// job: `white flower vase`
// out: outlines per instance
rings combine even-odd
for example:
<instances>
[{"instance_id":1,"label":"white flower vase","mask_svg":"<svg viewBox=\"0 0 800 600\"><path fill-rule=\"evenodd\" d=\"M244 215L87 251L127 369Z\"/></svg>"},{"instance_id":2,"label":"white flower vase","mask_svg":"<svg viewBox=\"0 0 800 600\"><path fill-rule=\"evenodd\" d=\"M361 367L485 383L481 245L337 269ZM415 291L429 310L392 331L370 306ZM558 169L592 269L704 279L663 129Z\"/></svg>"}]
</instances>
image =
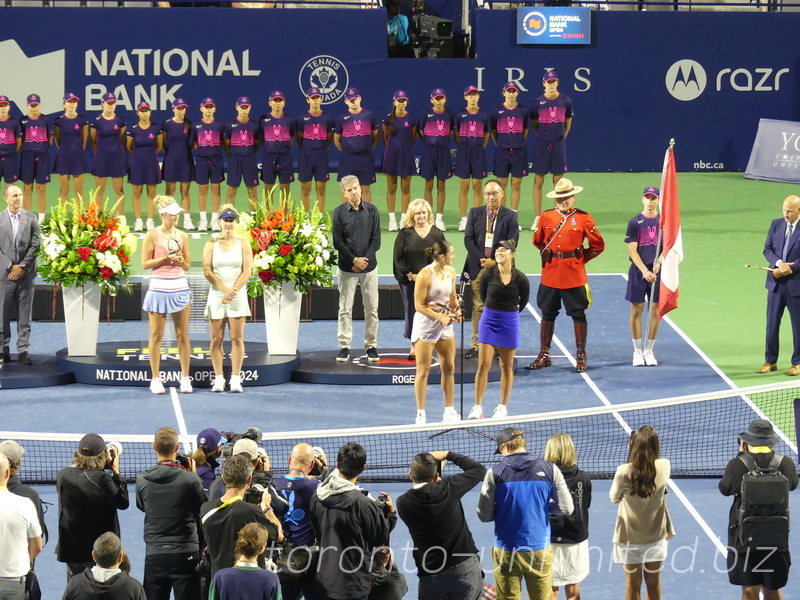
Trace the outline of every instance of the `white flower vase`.
<instances>
[{"instance_id":1,"label":"white flower vase","mask_svg":"<svg viewBox=\"0 0 800 600\"><path fill-rule=\"evenodd\" d=\"M98 333L101 295L99 285L92 283L87 283L81 287L62 287L62 292L69 356L94 356L96 353Z\"/></svg>"},{"instance_id":2,"label":"white flower vase","mask_svg":"<svg viewBox=\"0 0 800 600\"><path fill-rule=\"evenodd\" d=\"M296 355L300 316L303 294L295 289L293 282L284 282L279 289L269 288L263 293L267 342L269 355Z\"/></svg>"}]
</instances>

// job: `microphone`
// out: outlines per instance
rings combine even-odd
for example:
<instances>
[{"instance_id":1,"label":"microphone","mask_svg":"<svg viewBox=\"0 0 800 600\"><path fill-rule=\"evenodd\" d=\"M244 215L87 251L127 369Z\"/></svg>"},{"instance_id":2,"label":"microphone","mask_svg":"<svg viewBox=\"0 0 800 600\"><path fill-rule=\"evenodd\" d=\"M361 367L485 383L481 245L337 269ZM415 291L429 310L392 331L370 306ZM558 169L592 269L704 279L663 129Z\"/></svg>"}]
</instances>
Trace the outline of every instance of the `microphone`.
<instances>
[{"instance_id":1,"label":"microphone","mask_svg":"<svg viewBox=\"0 0 800 600\"><path fill-rule=\"evenodd\" d=\"M460 289L460 290L459 294L463 297L466 285L470 282L470 276L468 272L463 272L461 276Z\"/></svg>"}]
</instances>

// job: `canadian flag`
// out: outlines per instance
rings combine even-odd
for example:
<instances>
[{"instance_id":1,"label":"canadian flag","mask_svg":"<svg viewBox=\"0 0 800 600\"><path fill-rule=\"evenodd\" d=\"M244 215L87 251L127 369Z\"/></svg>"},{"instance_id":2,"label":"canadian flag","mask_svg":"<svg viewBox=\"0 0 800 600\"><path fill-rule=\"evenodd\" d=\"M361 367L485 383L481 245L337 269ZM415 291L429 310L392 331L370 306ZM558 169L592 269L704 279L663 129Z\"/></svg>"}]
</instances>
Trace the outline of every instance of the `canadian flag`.
<instances>
[{"instance_id":1,"label":"canadian flag","mask_svg":"<svg viewBox=\"0 0 800 600\"><path fill-rule=\"evenodd\" d=\"M679 264L683 259L683 253L680 214L680 210L675 161L672 145L666 151L663 169L660 202L660 225L662 232L662 251L663 261L660 272L659 318L663 318L664 315L678 306L679 288Z\"/></svg>"}]
</instances>

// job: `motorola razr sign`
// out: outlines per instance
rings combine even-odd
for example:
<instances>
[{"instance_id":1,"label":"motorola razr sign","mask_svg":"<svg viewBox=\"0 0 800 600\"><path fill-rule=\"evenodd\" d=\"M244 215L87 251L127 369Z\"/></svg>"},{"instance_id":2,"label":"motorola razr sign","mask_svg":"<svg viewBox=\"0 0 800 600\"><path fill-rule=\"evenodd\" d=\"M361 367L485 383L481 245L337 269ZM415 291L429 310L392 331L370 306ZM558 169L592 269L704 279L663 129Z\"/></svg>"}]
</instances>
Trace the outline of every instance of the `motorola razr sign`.
<instances>
[{"instance_id":1,"label":"motorola razr sign","mask_svg":"<svg viewBox=\"0 0 800 600\"><path fill-rule=\"evenodd\" d=\"M558 7L527 7L517 7L517 43L527 45L586 45L591 43L591 19L592 12L590 8Z\"/></svg>"},{"instance_id":2,"label":"motorola razr sign","mask_svg":"<svg viewBox=\"0 0 800 600\"><path fill-rule=\"evenodd\" d=\"M767 119L760 119L756 137L745 173L746 178L792 183L800 183L800 122L786 121Z\"/></svg>"}]
</instances>

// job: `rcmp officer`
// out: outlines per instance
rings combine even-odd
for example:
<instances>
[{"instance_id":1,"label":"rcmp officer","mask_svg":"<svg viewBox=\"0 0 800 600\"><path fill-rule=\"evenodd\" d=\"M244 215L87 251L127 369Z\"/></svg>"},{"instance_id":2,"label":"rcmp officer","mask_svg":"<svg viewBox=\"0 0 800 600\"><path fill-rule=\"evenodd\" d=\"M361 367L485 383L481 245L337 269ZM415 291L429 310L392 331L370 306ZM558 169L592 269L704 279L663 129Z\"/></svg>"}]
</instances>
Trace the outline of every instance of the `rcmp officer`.
<instances>
[{"instance_id":1,"label":"rcmp officer","mask_svg":"<svg viewBox=\"0 0 800 600\"><path fill-rule=\"evenodd\" d=\"M573 319L576 344L576 372L587 371L585 347L587 334L587 324L585 312L589 305L588 281L585 269L585 263L597 257L606 247L592 215L574 207L576 194L584 189L579 186L574 186L569 179L563 178L556 183L554 191L548 193L546 197L555 199L556 208L543 212L538 229L533 235L533 244L540 250L543 268L541 282L537 295L537 303L542 315L540 330L540 351L536 359L526 368L537 370L551 365L550 346L554 329L554 323L562 303L568 315ZM584 239L588 240L588 248L584 247Z\"/></svg>"}]
</instances>

